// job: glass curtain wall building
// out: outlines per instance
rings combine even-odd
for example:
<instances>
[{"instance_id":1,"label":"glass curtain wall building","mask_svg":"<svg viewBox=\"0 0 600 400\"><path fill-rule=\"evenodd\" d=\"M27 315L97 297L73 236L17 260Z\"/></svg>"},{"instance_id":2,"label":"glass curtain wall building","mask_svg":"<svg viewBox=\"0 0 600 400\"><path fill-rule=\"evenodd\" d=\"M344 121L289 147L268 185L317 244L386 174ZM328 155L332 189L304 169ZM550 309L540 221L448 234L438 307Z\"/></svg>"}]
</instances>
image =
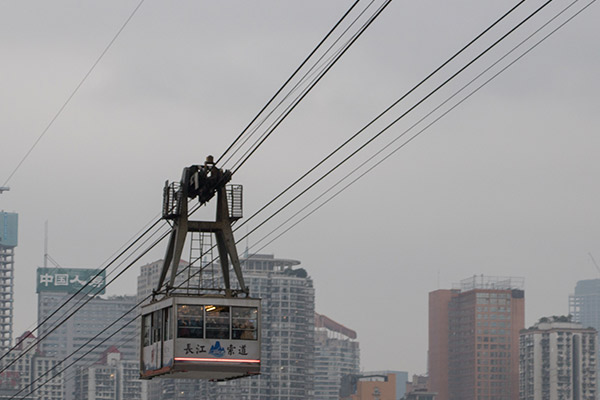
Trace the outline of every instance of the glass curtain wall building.
<instances>
[{"instance_id":1,"label":"glass curtain wall building","mask_svg":"<svg viewBox=\"0 0 600 400\"><path fill-rule=\"evenodd\" d=\"M573 294L569 296L569 313L572 317L573 322L579 323L584 327L591 327L600 332L600 279L578 280ZM600 357L600 349L597 349L597 357Z\"/></svg>"}]
</instances>

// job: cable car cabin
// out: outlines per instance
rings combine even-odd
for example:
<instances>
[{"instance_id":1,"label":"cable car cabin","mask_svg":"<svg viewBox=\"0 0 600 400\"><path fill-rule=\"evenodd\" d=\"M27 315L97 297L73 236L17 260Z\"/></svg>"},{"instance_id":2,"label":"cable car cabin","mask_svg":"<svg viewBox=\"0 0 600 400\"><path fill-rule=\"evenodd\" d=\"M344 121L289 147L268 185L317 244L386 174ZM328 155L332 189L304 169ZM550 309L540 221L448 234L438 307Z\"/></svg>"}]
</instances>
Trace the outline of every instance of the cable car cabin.
<instances>
[{"instance_id":1,"label":"cable car cabin","mask_svg":"<svg viewBox=\"0 0 600 400\"><path fill-rule=\"evenodd\" d=\"M197 297L173 295L142 308L141 379L150 379L155 377L221 380L233 379L260 373L260 357L261 349L260 324L261 318L260 299L250 298Z\"/></svg>"}]
</instances>

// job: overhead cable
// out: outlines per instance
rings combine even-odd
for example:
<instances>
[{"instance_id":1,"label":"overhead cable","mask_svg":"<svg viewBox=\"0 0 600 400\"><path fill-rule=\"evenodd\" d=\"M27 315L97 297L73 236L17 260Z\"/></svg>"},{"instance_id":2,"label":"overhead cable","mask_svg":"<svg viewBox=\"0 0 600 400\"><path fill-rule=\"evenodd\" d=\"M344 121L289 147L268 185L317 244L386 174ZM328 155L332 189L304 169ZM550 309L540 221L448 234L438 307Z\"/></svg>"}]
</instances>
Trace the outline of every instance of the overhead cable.
<instances>
[{"instance_id":1,"label":"overhead cable","mask_svg":"<svg viewBox=\"0 0 600 400\"><path fill-rule=\"evenodd\" d=\"M23 157L12 172L10 174L2 186L6 186L31 153L65 109L70 102L97 66L132 19L144 2L146 0L141 0L137 5L99 56L90 68L53 117L43 130L36 140Z\"/></svg>"},{"instance_id":2,"label":"overhead cable","mask_svg":"<svg viewBox=\"0 0 600 400\"><path fill-rule=\"evenodd\" d=\"M252 125L269 106L288 84L304 66L330 36L350 13L359 2L361 0L356 0L340 19L310 53L300 65L284 83L265 105L242 131L237 137L217 160L215 163L218 164L223 157L230 151Z\"/></svg>"},{"instance_id":3,"label":"overhead cable","mask_svg":"<svg viewBox=\"0 0 600 400\"><path fill-rule=\"evenodd\" d=\"M361 29L358 34L354 37L347 47L343 50L335 61L325 69L325 70L316 81L314 81L306 91L273 127L255 147L246 155L244 159L240 161L232 171L233 175L237 172L266 140L283 121L296 107L323 77L335 64L350 47L366 30L379 16L391 2L393 0L387 0L368 21Z\"/></svg>"},{"instance_id":4,"label":"overhead cable","mask_svg":"<svg viewBox=\"0 0 600 400\"><path fill-rule=\"evenodd\" d=\"M273 114L295 92L311 77L319 74L339 56L341 49L332 54L332 50L339 42L358 21L374 3L374 0L370 0L372 1L360 12L337 38L323 53L294 85L288 92L273 108L266 116L264 116L258 124L254 126L235 151L224 161L223 165L229 162L267 121ZM288 105L286 109L279 115L266 131L261 134L259 138L245 152L240 159L244 158L253 146L261 140L264 136L285 113L292 105ZM307 89L303 89L301 94L296 97L292 102L293 105L298 100ZM323 66L318 66L328 54L329 56ZM343 48L348 46L351 40L349 40L341 47ZM236 162L232 168L236 168L237 162ZM312 80L314 82L316 78Z\"/></svg>"},{"instance_id":5,"label":"overhead cable","mask_svg":"<svg viewBox=\"0 0 600 400\"><path fill-rule=\"evenodd\" d=\"M236 227L234 232L246 224L285 194L337 153L364 132L371 126L390 111L402 101L416 90L457 57L471 46L484 35L512 13L526 1L521 0L514 6L498 19L457 52L419 82L357 132L344 142L292 183L276 196Z\"/></svg>"},{"instance_id":6,"label":"overhead cable","mask_svg":"<svg viewBox=\"0 0 600 400\"><path fill-rule=\"evenodd\" d=\"M338 191L290 226L257 250L255 254L259 252L289 231L321 208L392 156L425 131L463 103L497 77L536 48L543 42L593 4L597 0L592 0L573 15L543 37L524 52L496 73L435 119L376 163L363 172L357 177L344 186ZM424 120L473 83L525 43L578 2L580 0L574 0L551 19L504 55L465 85L433 110L372 156L371 158L376 157ZM261 242L278 230L302 212L353 174L359 171L364 166L360 166L352 170L328 189L304 207L274 229L258 241L252 247Z\"/></svg>"}]
</instances>

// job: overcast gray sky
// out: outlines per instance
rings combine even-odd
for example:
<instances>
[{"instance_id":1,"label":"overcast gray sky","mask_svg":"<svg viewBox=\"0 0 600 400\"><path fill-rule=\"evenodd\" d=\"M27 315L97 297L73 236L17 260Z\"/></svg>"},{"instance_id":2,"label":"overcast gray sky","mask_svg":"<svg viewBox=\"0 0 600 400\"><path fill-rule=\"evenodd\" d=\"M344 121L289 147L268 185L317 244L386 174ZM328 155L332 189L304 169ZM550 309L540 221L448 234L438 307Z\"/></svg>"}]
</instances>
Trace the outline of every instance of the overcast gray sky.
<instances>
[{"instance_id":1,"label":"overcast gray sky","mask_svg":"<svg viewBox=\"0 0 600 400\"><path fill-rule=\"evenodd\" d=\"M568 313L568 297L577 280L600 277L587 252L600 256L599 126L600 50L598 45L600 12L596 4L361 180L262 252L300 260L313 278L317 292L317 310L359 332L363 369L398 369L420 374L426 371L427 333L427 293L475 274L525 277L527 325L545 315ZM49 254L64 267L97 267L160 211L163 181L179 179L183 167L204 161L206 154L220 155L350 5L351 1L163 1L147 0L9 184L11 191L0 196L0 209L20 213L20 244L16 251L15 337L36 321L34 269L43 263L45 220L50 225ZM235 182L244 184L246 216L254 211L405 92L517 2L513 1L395 1L235 176ZM138 0L88 2L0 1L0 133L0 184L4 181L55 114L137 4ZM534 21L391 130L368 151L301 202L301 207L353 167L369 163L377 149L393 139L569 3L555 0ZM397 110L396 117L484 48L480 44ZM488 39L487 44L543 2L531 1ZM135 294L137 268L108 292ZM164 245L143 260L149 262L162 257ZM250 246L270 230L266 228L250 238ZM278 218L270 228L288 218L297 207ZM573 10L587 4L580 0Z\"/></svg>"}]
</instances>

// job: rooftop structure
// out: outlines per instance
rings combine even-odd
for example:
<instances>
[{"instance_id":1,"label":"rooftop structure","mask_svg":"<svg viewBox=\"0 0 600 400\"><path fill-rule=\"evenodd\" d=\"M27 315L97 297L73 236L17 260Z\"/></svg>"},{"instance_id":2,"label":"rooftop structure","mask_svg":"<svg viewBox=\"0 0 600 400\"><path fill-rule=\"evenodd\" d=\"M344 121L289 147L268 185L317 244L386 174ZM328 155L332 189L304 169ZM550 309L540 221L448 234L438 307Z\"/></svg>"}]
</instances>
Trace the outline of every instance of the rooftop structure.
<instances>
[{"instance_id":1,"label":"rooftop structure","mask_svg":"<svg viewBox=\"0 0 600 400\"><path fill-rule=\"evenodd\" d=\"M477 289L496 290L510 290L515 289L524 290L524 278L520 277L503 277L479 275L473 275L472 277L466 278L457 283L453 284L453 289L459 290L465 292Z\"/></svg>"}]
</instances>

